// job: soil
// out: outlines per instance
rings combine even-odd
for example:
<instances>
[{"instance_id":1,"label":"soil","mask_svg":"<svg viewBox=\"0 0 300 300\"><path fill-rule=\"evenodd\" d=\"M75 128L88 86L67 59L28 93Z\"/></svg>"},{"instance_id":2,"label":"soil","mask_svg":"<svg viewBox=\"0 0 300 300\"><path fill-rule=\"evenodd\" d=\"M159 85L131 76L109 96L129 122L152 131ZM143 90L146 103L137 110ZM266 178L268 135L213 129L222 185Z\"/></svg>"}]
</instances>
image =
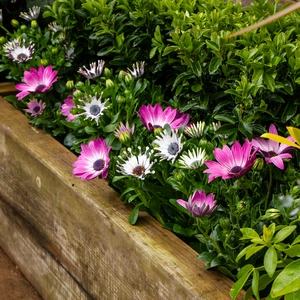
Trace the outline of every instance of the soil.
<instances>
[{"instance_id":1,"label":"soil","mask_svg":"<svg viewBox=\"0 0 300 300\"><path fill-rule=\"evenodd\" d=\"M21 273L17 267L9 258L0 247L0 300L43 300L36 291Z\"/></svg>"}]
</instances>

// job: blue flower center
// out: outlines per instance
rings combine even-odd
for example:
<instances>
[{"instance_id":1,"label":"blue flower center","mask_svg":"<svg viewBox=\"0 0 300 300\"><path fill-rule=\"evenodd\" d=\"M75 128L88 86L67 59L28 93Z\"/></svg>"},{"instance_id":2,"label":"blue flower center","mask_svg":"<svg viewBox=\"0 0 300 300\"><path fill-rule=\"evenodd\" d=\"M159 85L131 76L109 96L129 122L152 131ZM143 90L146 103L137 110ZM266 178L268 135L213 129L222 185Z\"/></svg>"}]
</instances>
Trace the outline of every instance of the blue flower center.
<instances>
[{"instance_id":1,"label":"blue flower center","mask_svg":"<svg viewBox=\"0 0 300 300\"><path fill-rule=\"evenodd\" d=\"M140 176L143 174L144 174L145 170L144 166L139 166L141 165L137 166L133 169L132 173L137 176L139 177Z\"/></svg>"},{"instance_id":2,"label":"blue flower center","mask_svg":"<svg viewBox=\"0 0 300 300\"><path fill-rule=\"evenodd\" d=\"M21 62L22 62L28 59L28 56L26 54L22 53L21 53L17 56L17 60Z\"/></svg>"},{"instance_id":3,"label":"blue flower center","mask_svg":"<svg viewBox=\"0 0 300 300\"><path fill-rule=\"evenodd\" d=\"M39 93L43 91L42 90L47 86L43 84L41 84L37 86L35 90L35 92Z\"/></svg>"},{"instance_id":4,"label":"blue flower center","mask_svg":"<svg viewBox=\"0 0 300 300\"><path fill-rule=\"evenodd\" d=\"M101 110L99 106L97 105L92 105L90 108L90 114L94 116L97 116L100 112Z\"/></svg>"},{"instance_id":5,"label":"blue flower center","mask_svg":"<svg viewBox=\"0 0 300 300\"><path fill-rule=\"evenodd\" d=\"M36 105L32 110L36 113L38 113L41 109L39 105Z\"/></svg>"},{"instance_id":6,"label":"blue flower center","mask_svg":"<svg viewBox=\"0 0 300 300\"><path fill-rule=\"evenodd\" d=\"M99 159L95 161L93 165L93 167L95 171L99 171L103 169L104 167L104 161L103 159Z\"/></svg>"},{"instance_id":7,"label":"blue flower center","mask_svg":"<svg viewBox=\"0 0 300 300\"><path fill-rule=\"evenodd\" d=\"M236 166L232 168L231 171L233 173L239 173L242 169L242 167L240 166Z\"/></svg>"},{"instance_id":8,"label":"blue flower center","mask_svg":"<svg viewBox=\"0 0 300 300\"><path fill-rule=\"evenodd\" d=\"M174 142L172 143L168 146L168 153L171 155L175 155L177 154L179 150L179 146L178 143Z\"/></svg>"}]
</instances>

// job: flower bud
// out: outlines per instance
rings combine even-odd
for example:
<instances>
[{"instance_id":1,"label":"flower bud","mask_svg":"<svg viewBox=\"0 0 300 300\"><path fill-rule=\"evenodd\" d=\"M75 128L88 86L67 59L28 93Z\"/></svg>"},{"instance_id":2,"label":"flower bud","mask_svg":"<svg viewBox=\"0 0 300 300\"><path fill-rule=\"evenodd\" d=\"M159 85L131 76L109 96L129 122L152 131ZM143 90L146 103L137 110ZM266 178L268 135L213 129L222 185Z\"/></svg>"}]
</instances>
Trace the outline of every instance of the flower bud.
<instances>
[{"instance_id":1,"label":"flower bud","mask_svg":"<svg viewBox=\"0 0 300 300\"><path fill-rule=\"evenodd\" d=\"M125 76L125 83L129 85L133 82L134 79L132 75L127 73Z\"/></svg>"},{"instance_id":2,"label":"flower bud","mask_svg":"<svg viewBox=\"0 0 300 300\"><path fill-rule=\"evenodd\" d=\"M38 28L38 24L36 20L31 20L31 28L35 29Z\"/></svg>"},{"instance_id":3,"label":"flower bud","mask_svg":"<svg viewBox=\"0 0 300 300\"><path fill-rule=\"evenodd\" d=\"M265 214L264 217L265 219L269 220L278 218L280 215L280 211L278 209L272 208L270 209L268 209Z\"/></svg>"},{"instance_id":4,"label":"flower bud","mask_svg":"<svg viewBox=\"0 0 300 300\"><path fill-rule=\"evenodd\" d=\"M72 90L74 88L74 84L73 80L69 80L68 82L67 80L66 87L67 89Z\"/></svg>"},{"instance_id":5,"label":"flower bud","mask_svg":"<svg viewBox=\"0 0 300 300\"><path fill-rule=\"evenodd\" d=\"M17 28L19 27L19 23L16 19L12 19L11 22L12 27Z\"/></svg>"},{"instance_id":6,"label":"flower bud","mask_svg":"<svg viewBox=\"0 0 300 300\"><path fill-rule=\"evenodd\" d=\"M27 29L27 26L23 24L23 25L20 26L20 28L24 33Z\"/></svg>"},{"instance_id":7,"label":"flower bud","mask_svg":"<svg viewBox=\"0 0 300 300\"><path fill-rule=\"evenodd\" d=\"M118 94L116 97L116 99L117 103L121 104L126 102L126 98Z\"/></svg>"},{"instance_id":8,"label":"flower bud","mask_svg":"<svg viewBox=\"0 0 300 300\"><path fill-rule=\"evenodd\" d=\"M4 36L1 36L0 39L0 45L5 44L7 40L6 39Z\"/></svg>"},{"instance_id":9,"label":"flower bud","mask_svg":"<svg viewBox=\"0 0 300 300\"><path fill-rule=\"evenodd\" d=\"M35 37L36 37L36 41L37 40L41 39L42 35L39 33L37 33Z\"/></svg>"},{"instance_id":10,"label":"flower bud","mask_svg":"<svg viewBox=\"0 0 300 300\"><path fill-rule=\"evenodd\" d=\"M126 143L130 142L131 138L131 135L127 132L122 132L118 137L119 141L123 144L128 144Z\"/></svg>"},{"instance_id":11,"label":"flower bud","mask_svg":"<svg viewBox=\"0 0 300 300\"><path fill-rule=\"evenodd\" d=\"M105 67L103 73L105 78L110 78L112 75L112 73L110 69L106 68Z\"/></svg>"},{"instance_id":12,"label":"flower bud","mask_svg":"<svg viewBox=\"0 0 300 300\"><path fill-rule=\"evenodd\" d=\"M299 193L300 189L300 186L298 185L297 185L293 187L291 192L292 194L293 195L297 195L295 194Z\"/></svg>"},{"instance_id":13,"label":"flower bud","mask_svg":"<svg viewBox=\"0 0 300 300\"><path fill-rule=\"evenodd\" d=\"M174 172L174 176L173 174L175 180L179 182L182 182L185 177L183 172L181 171L179 171L175 173Z\"/></svg>"},{"instance_id":14,"label":"flower bud","mask_svg":"<svg viewBox=\"0 0 300 300\"><path fill-rule=\"evenodd\" d=\"M231 223L229 219L224 217L222 218L220 218L220 226L226 231L230 231L231 225Z\"/></svg>"},{"instance_id":15,"label":"flower bud","mask_svg":"<svg viewBox=\"0 0 300 300\"><path fill-rule=\"evenodd\" d=\"M83 82L82 81L78 81L75 85L75 88L80 90L84 89L84 85L85 86Z\"/></svg>"},{"instance_id":16,"label":"flower bud","mask_svg":"<svg viewBox=\"0 0 300 300\"><path fill-rule=\"evenodd\" d=\"M58 48L57 47L53 47L51 50L52 55L53 54L57 54L58 52Z\"/></svg>"},{"instance_id":17,"label":"flower bud","mask_svg":"<svg viewBox=\"0 0 300 300\"><path fill-rule=\"evenodd\" d=\"M264 159L259 157L259 158L256 159L254 165L253 164L253 169L259 171L263 169L264 165Z\"/></svg>"},{"instance_id":18,"label":"flower bud","mask_svg":"<svg viewBox=\"0 0 300 300\"><path fill-rule=\"evenodd\" d=\"M41 65L45 67L46 65L47 67L49 63L47 59L41 59L40 62Z\"/></svg>"},{"instance_id":19,"label":"flower bud","mask_svg":"<svg viewBox=\"0 0 300 300\"><path fill-rule=\"evenodd\" d=\"M119 72L118 78L121 82L122 81L127 73L122 70Z\"/></svg>"},{"instance_id":20,"label":"flower bud","mask_svg":"<svg viewBox=\"0 0 300 300\"><path fill-rule=\"evenodd\" d=\"M77 91L74 91L73 96L77 98L82 98L83 97L83 93L79 90L75 90Z\"/></svg>"},{"instance_id":21,"label":"flower bud","mask_svg":"<svg viewBox=\"0 0 300 300\"><path fill-rule=\"evenodd\" d=\"M236 206L237 211L242 212L243 212L247 209L248 205L246 201L239 201Z\"/></svg>"},{"instance_id":22,"label":"flower bud","mask_svg":"<svg viewBox=\"0 0 300 300\"><path fill-rule=\"evenodd\" d=\"M106 79L106 83L105 83L107 88L113 88L114 86L114 82L110 79Z\"/></svg>"}]
</instances>

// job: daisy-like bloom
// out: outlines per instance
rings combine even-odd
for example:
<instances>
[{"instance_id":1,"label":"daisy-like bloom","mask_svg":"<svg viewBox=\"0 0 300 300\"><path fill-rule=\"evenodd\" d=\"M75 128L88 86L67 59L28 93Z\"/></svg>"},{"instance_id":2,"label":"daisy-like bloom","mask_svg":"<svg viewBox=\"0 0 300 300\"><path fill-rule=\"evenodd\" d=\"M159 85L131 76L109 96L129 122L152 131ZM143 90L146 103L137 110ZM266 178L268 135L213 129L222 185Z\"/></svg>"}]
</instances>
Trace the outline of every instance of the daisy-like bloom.
<instances>
[{"instance_id":1,"label":"daisy-like bloom","mask_svg":"<svg viewBox=\"0 0 300 300\"><path fill-rule=\"evenodd\" d=\"M140 62L135 62L137 63L132 65L132 70L128 68L129 69L127 69L130 74L136 79L140 78L144 73L144 66L145 62L144 61Z\"/></svg>"},{"instance_id":2,"label":"daisy-like bloom","mask_svg":"<svg viewBox=\"0 0 300 300\"><path fill-rule=\"evenodd\" d=\"M84 118L87 119L89 118L96 121L97 127L98 125L100 116L103 115L103 112L106 108L105 104L106 104L109 99L102 103L102 97L100 96L99 100L96 96L92 96L94 97L91 97L91 102L87 102L81 101L85 104L83 106L79 106L79 108L83 109L85 111L82 113L78 114L78 116L83 115L87 116Z\"/></svg>"},{"instance_id":3,"label":"daisy-like bloom","mask_svg":"<svg viewBox=\"0 0 300 300\"><path fill-rule=\"evenodd\" d=\"M263 138L268 138L271 140L284 144L300 149L300 129L293 127L286 127L288 131L293 139L293 142L291 139L285 138L276 134L270 133L266 133L260 136Z\"/></svg>"},{"instance_id":4,"label":"daisy-like bloom","mask_svg":"<svg viewBox=\"0 0 300 300\"><path fill-rule=\"evenodd\" d=\"M70 61L74 59L76 55L75 54L75 49L74 47L70 47L68 48L67 44L65 47L66 54L65 55L65 59L68 61Z\"/></svg>"},{"instance_id":5,"label":"daisy-like bloom","mask_svg":"<svg viewBox=\"0 0 300 300\"><path fill-rule=\"evenodd\" d=\"M28 21L35 20L39 17L40 13L40 7L36 6L33 6L33 7L29 9L29 13L21 12L19 16L24 19Z\"/></svg>"},{"instance_id":6,"label":"daisy-like bloom","mask_svg":"<svg viewBox=\"0 0 300 300\"><path fill-rule=\"evenodd\" d=\"M106 178L108 174L107 170L109 165L110 158L109 157L109 152L112 147L107 147L105 140L100 138L98 138L89 142L88 145L82 144L81 147L82 150L77 160L73 165L74 166L73 173L75 177L81 177L82 180L90 180L101 175L103 179Z\"/></svg>"},{"instance_id":7,"label":"daisy-like bloom","mask_svg":"<svg viewBox=\"0 0 300 300\"><path fill-rule=\"evenodd\" d=\"M252 145L249 141L245 141L245 143L241 146L239 142L235 141L231 149L225 144L222 149L216 148L213 152L217 162L213 161L206 161L205 165L209 168L204 171L204 173L210 173L208 180L208 183L218 177L222 177L222 179L237 178L241 177L249 171L252 167L255 161L256 157L256 151L258 150L253 149Z\"/></svg>"},{"instance_id":8,"label":"daisy-like bloom","mask_svg":"<svg viewBox=\"0 0 300 300\"><path fill-rule=\"evenodd\" d=\"M32 99L27 104L28 109L24 109L24 111L28 112L32 116L38 116L42 114L44 109L46 106L40 99L39 103L36 99Z\"/></svg>"},{"instance_id":9,"label":"daisy-like bloom","mask_svg":"<svg viewBox=\"0 0 300 300\"><path fill-rule=\"evenodd\" d=\"M186 126L188 123L190 118L189 114L182 113L176 109L169 107L163 110L160 104L156 104L154 107L149 104L147 105L142 105L138 113L138 115L144 125L149 131L153 131L158 128L163 128L167 124L169 124L171 128L176 130L182 126Z\"/></svg>"},{"instance_id":10,"label":"daisy-like bloom","mask_svg":"<svg viewBox=\"0 0 300 300\"><path fill-rule=\"evenodd\" d=\"M53 32L62 31L63 29L63 28L60 24L59 26L56 22L52 22L48 24L49 29Z\"/></svg>"},{"instance_id":11,"label":"daisy-like bloom","mask_svg":"<svg viewBox=\"0 0 300 300\"><path fill-rule=\"evenodd\" d=\"M62 115L67 117L67 119L65 119L69 122L73 122L75 118L76 119L78 115L73 115L71 112L72 109L76 107L76 106L73 100L73 96L71 95L70 95L64 100L64 104L61 107L61 109Z\"/></svg>"},{"instance_id":12,"label":"daisy-like bloom","mask_svg":"<svg viewBox=\"0 0 300 300\"><path fill-rule=\"evenodd\" d=\"M203 189L200 193L200 191L196 190L193 194L193 195L189 197L188 201L185 201L179 198L176 202L185 208L191 213L194 218L206 216L208 216L213 213L217 206L216 204L217 202L214 198L213 194L206 195L205 191Z\"/></svg>"},{"instance_id":13,"label":"daisy-like bloom","mask_svg":"<svg viewBox=\"0 0 300 300\"><path fill-rule=\"evenodd\" d=\"M164 159L169 160L173 163L178 155L182 150L183 146L183 144L181 141L182 137L182 133L179 137L177 134L178 133L173 130L171 130L171 134L168 133L166 129L161 133L160 133L153 142L155 146L155 150L160 151L154 155L161 157L164 161Z\"/></svg>"},{"instance_id":14,"label":"daisy-like bloom","mask_svg":"<svg viewBox=\"0 0 300 300\"><path fill-rule=\"evenodd\" d=\"M182 154L178 161L178 162L182 168L189 169L196 169L201 167L204 163L206 159L206 153L204 149L198 148L196 149L188 150L188 154Z\"/></svg>"},{"instance_id":15,"label":"daisy-like bloom","mask_svg":"<svg viewBox=\"0 0 300 300\"><path fill-rule=\"evenodd\" d=\"M3 49L6 54L6 56L10 58L10 59L19 63L30 60L31 59L34 52L34 43L33 45L30 41L26 47L26 43L24 39L21 41L17 39L14 39L13 41L6 43L3 47Z\"/></svg>"},{"instance_id":16,"label":"daisy-like bloom","mask_svg":"<svg viewBox=\"0 0 300 300\"><path fill-rule=\"evenodd\" d=\"M139 151L139 155L134 155L132 152L131 148L128 148L127 152L123 152L127 159L123 159L122 156L119 156L120 161L116 162L120 172L124 175L133 176L139 179L144 180L146 175L149 174L153 174L155 170L151 170L152 167L155 162L155 161L151 162L151 156L153 152L151 149L150 151L148 146L143 154L141 151L141 147L138 147Z\"/></svg>"},{"instance_id":17,"label":"daisy-like bloom","mask_svg":"<svg viewBox=\"0 0 300 300\"><path fill-rule=\"evenodd\" d=\"M25 71L24 74L24 82L26 83L22 83L16 84L15 88L21 91L21 92L17 94L18 100L20 100L26 96L31 93L42 93L49 89L56 80L57 82L57 71L52 71L52 66L47 66L45 69L42 65L37 70L33 68L30 68L30 71Z\"/></svg>"},{"instance_id":18,"label":"daisy-like bloom","mask_svg":"<svg viewBox=\"0 0 300 300\"><path fill-rule=\"evenodd\" d=\"M194 138L198 138L202 137L204 132L205 126L205 122L203 121L199 121L195 124L196 123L191 123L187 125L184 129L184 133L190 137Z\"/></svg>"},{"instance_id":19,"label":"daisy-like bloom","mask_svg":"<svg viewBox=\"0 0 300 300\"><path fill-rule=\"evenodd\" d=\"M94 62L90 64L90 69L87 69L84 65L82 69L81 66L78 71L78 73L79 73L85 77L89 79L93 79L98 77L101 76L102 73L104 68L105 61L101 60L98 60L98 63Z\"/></svg>"},{"instance_id":20,"label":"daisy-like bloom","mask_svg":"<svg viewBox=\"0 0 300 300\"><path fill-rule=\"evenodd\" d=\"M121 122L119 126L119 128L114 131L114 135L122 142L120 143L125 143L131 140L131 138L134 133L135 126L134 125L130 128L128 121L126 122L126 126Z\"/></svg>"},{"instance_id":21,"label":"daisy-like bloom","mask_svg":"<svg viewBox=\"0 0 300 300\"><path fill-rule=\"evenodd\" d=\"M283 171L284 167L283 159L290 158L292 158L292 156L289 152L293 151L294 149L293 147L270 140L266 140L262 138L254 138L252 141L252 145L257 149L257 153L261 155L261 156L265 158L266 163L272 163L277 167ZM278 135L278 132L274 124L271 124L269 128L269 133L276 135ZM290 136L286 138L292 142L294 142L294 139Z\"/></svg>"}]
</instances>

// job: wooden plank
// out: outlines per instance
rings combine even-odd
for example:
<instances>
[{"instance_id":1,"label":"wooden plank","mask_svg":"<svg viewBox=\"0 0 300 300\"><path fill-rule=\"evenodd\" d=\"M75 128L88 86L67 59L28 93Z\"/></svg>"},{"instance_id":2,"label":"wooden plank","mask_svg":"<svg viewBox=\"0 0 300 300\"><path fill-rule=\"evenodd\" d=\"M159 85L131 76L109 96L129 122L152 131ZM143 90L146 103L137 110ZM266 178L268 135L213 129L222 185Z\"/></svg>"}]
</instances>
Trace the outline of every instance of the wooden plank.
<instances>
[{"instance_id":1,"label":"wooden plank","mask_svg":"<svg viewBox=\"0 0 300 300\"><path fill-rule=\"evenodd\" d=\"M39 236L39 244L50 252L89 294L94 299L184 299L212 300L219 299L230 299L229 292L233 282L217 271L207 271L203 263L197 260L197 253L184 243L172 233L165 229L149 215L143 213L136 226L130 226L126 220L132 208L119 201L118 195L110 188L104 180L82 181L74 178L72 174L72 163L77 159L74 155L50 136L39 130L31 128L26 118L5 101L0 98L0 196L27 222L32 226Z\"/></svg>"},{"instance_id":2,"label":"wooden plank","mask_svg":"<svg viewBox=\"0 0 300 300\"><path fill-rule=\"evenodd\" d=\"M12 82L0 82L0 96L5 97L3 96L15 94L19 91L15 89L15 84Z\"/></svg>"},{"instance_id":3,"label":"wooden plank","mask_svg":"<svg viewBox=\"0 0 300 300\"><path fill-rule=\"evenodd\" d=\"M27 279L34 287L43 299L51 299L55 300L60 299L88 300L91 299L81 287L73 278L52 256L47 250L41 247L35 234L35 231L18 216L4 201L0 199L0 243L4 246L3 250L11 257Z\"/></svg>"}]
</instances>

